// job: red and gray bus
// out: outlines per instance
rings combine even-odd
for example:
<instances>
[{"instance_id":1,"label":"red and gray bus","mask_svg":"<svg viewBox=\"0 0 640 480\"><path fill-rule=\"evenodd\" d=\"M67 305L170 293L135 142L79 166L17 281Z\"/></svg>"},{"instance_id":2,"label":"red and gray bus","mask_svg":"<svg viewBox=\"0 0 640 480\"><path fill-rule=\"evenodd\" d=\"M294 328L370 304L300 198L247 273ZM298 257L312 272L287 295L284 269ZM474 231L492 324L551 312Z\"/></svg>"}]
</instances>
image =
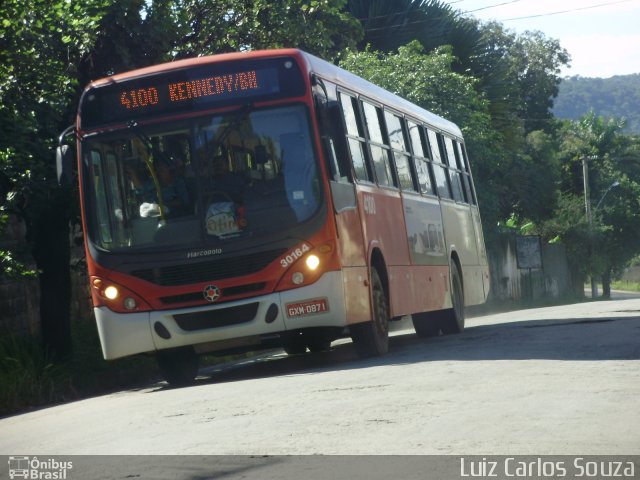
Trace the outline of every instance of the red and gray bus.
<instances>
[{"instance_id":1,"label":"red and gray bus","mask_svg":"<svg viewBox=\"0 0 640 480\"><path fill-rule=\"evenodd\" d=\"M422 336L457 333L464 329L464 306L485 302L489 287L489 274L478 205L462 131L456 125L330 63L294 48L225 54L178 61L124 73L92 82L82 95L75 125L69 131L75 134L87 263L95 316L105 360L153 352L167 381L176 384L191 382L198 372L198 355L280 348L291 354L325 350L339 337L350 336L360 357L383 355L389 348L389 323L410 315L417 333ZM58 165L61 178L70 178L69 148L61 144Z\"/></svg>"}]
</instances>

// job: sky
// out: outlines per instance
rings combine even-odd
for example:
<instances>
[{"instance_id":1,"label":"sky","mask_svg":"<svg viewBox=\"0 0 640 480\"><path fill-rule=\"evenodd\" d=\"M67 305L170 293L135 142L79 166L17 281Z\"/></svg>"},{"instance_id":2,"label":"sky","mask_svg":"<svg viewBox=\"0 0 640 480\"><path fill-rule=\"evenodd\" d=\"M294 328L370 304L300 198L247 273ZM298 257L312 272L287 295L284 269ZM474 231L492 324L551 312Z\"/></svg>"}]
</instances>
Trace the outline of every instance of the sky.
<instances>
[{"instance_id":1,"label":"sky","mask_svg":"<svg viewBox=\"0 0 640 480\"><path fill-rule=\"evenodd\" d=\"M572 58L570 67L562 69L561 76L601 77L606 78L616 75L640 73L640 0L443 0L455 9L484 21L497 20L510 30L521 33L527 30L540 30L548 37L559 40L562 47L568 51Z\"/></svg>"}]
</instances>

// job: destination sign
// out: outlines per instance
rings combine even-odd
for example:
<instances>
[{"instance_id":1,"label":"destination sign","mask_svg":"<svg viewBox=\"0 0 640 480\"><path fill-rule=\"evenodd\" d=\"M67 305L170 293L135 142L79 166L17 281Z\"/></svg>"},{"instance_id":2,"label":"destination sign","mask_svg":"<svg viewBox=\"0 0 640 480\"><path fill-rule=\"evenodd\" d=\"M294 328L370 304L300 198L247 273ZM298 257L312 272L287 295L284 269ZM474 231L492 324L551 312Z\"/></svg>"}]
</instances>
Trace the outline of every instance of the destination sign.
<instances>
[{"instance_id":1,"label":"destination sign","mask_svg":"<svg viewBox=\"0 0 640 480\"><path fill-rule=\"evenodd\" d=\"M305 85L296 63L291 59L271 59L210 64L156 74L96 87L87 91L82 97L80 112L82 129L87 129L170 113L178 113L256 101L303 95L305 91Z\"/></svg>"}]
</instances>

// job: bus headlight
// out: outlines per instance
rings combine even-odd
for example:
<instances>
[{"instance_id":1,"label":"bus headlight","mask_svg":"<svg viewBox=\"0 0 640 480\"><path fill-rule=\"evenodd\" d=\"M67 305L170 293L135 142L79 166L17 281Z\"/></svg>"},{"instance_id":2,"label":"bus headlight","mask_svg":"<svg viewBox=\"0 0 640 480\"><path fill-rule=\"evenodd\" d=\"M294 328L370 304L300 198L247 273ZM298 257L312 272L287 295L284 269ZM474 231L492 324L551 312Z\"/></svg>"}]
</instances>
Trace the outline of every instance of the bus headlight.
<instances>
[{"instance_id":1,"label":"bus headlight","mask_svg":"<svg viewBox=\"0 0 640 480\"><path fill-rule=\"evenodd\" d=\"M91 292L94 307L98 307L105 306L115 312L122 313L127 313L149 311L153 308L138 294L126 287L116 283L110 280L106 281L96 276L92 276L90 282L92 287Z\"/></svg>"},{"instance_id":2,"label":"bus headlight","mask_svg":"<svg viewBox=\"0 0 640 480\"><path fill-rule=\"evenodd\" d=\"M294 272L291 278L292 283L296 285L301 285L303 282L304 284L304 277L303 273L299 272Z\"/></svg>"},{"instance_id":3,"label":"bus headlight","mask_svg":"<svg viewBox=\"0 0 640 480\"><path fill-rule=\"evenodd\" d=\"M306 261L305 261L308 268L313 271L317 269L320 263L320 261L319 257L313 254L312 254L308 256L307 255Z\"/></svg>"},{"instance_id":4,"label":"bus headlight","mask_svg":"<svg viewBox=\"0 0 640 480\"><path fill-rule=\"evenodd\" d=\"M115 286L111 285L107 287L106 287L104 291L104 295L107 299L111 300L115 300L118 296L119 294L118 290Z\"/></svg>"}]
</instances>

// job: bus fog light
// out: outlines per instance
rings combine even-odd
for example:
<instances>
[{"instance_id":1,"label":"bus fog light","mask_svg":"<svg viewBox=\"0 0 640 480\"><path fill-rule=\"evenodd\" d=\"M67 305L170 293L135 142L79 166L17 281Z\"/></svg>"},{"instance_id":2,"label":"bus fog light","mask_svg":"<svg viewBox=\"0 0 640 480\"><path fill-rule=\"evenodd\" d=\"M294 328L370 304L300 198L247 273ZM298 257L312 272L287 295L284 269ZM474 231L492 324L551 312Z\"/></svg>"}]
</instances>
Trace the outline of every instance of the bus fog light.
<instances>
[{"instance_id":1,"label":"bus fog light","mask_svg":"<svg viewBox=\"0 0 640 480\"><path fill-rule=\"evenodd\" d=\"M117 298L119 293L117 288L114 286L108 286L104 291L104 295L107 299L112 300L116 299Z\"/></svg>"},{"instance_id":2,"label":"bus fog light","mask_svg":"<svg viewBox=\"0 0 640 480\"><path fill-rule=\"evenodd\" d=\"M300 272L294 272L291 278L293 283L297 285L299 285L303 283L304 281L304 275Z\"/></svg>"},{"instance_id":3,"label":"bus fog light","mask_svg":"<svg viewBox=\"0 0 640 480\"><path fill-rule=\"evenodd\" d=\"M132 310L136 309L137 305L137 304L134 298L128 297L124 299L124 307L128 310Z\"/></svg>"},{"instance_id":4,"label":"bus fog light","mask_svg":"<svg viewBox=\"0 0 640 480\"><path fill-rule=\"evenodd\" d=\"M311 254L306 259L306 264L309 269L313 271L317 269L320 263L320 259L315 255Z\"/></svg>"}]
</instances>

